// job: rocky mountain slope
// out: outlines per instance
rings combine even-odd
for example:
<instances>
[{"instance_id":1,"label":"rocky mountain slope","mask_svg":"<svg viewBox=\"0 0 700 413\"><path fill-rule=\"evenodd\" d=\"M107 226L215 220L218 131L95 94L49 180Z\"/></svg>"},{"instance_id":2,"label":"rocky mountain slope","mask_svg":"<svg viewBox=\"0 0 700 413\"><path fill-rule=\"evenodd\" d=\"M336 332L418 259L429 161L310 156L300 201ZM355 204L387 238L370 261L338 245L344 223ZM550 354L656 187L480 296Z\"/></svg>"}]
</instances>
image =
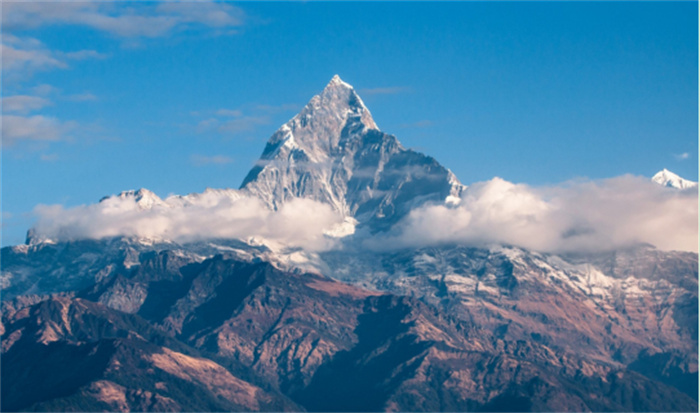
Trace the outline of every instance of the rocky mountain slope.
<instances>
[{"instance_id":1,"label":"rocky mountain slope","mask_svg":"<svg viewBox=\"0 0 700 413\"><path fill-rule=\"evenodd\" d=\"M394 136L383 133L377 127L369 111L352 87L335 76L321 93L313 98L302 111L273 134L267 144L259 161L243 181L241 188L254 194L274 209L293 198L309 198L326 203L345 216L353 218L363 224L367 223L372 231L385 230L409 212L412 208L428 201L444 202L457 199L464 187L453 174L429 156L404 148Z\"/></svg>"},{"instance_id":2,"label":"rocky mountain slope","mask_svg":"<svg viewBox=\"0 0 700 413\"><path fill-rule=\"evenodd\" d=\"M195 263L178 260L177 254L168 251L142 255L140 264L114 282L102 282L71 297L48 298L35 304L16 302L6 306L3 319L3 381L14 383L3 390L7 409L65 409L156 410L183 408L190 410L258 410L279 409L321 411L438 410L637 410L693 410L697 402L677 389L651 379L620 364L604 362L548 345L541 340L515 340L503 331L455 317L417 299L370 291L312 274L283 272L260 260L244 261L220 255ZM136 285L146 292L145 299L128 307L130 314L103 306L104 297L130 299ZM30 383L41 384L40 391L27 392ZM67 363L81 365L80 371L62 368ZM49 370L46 380L35 375Z\"/></svg>"},{"instance_id":3,"label":"rocky mountain slope","mask_svg":"<svg viewBox=\"0 0 700 413\"><path fill-rule=\"evenodd\" d=\"M281 411L698 411L698 255L693 253L658 250L648 244L597 253L547 254L506 245L473 246L448 244L433 247L368 250L358 239L389 230L418 205L458 205L464 186L434 159L403 147L395 137L382 133L353 87L335 76L322 92L271 137L260 159L238 189L214 190L162 199L147 190L129 191L101 200L103 208L126 205L136 215L175 211L177 216L208 205L227 205L216 213L230 213L240 200L253 200L253 209L280 210L302 198L327 206L344 220L342 230L325 235L335 240L335 248L316 250L253 239L220 238L215 235L184 240L130 235L55 239L31 230L26 244L1 249L2 322L2 410Z\"/></svg>"}]
</instances>

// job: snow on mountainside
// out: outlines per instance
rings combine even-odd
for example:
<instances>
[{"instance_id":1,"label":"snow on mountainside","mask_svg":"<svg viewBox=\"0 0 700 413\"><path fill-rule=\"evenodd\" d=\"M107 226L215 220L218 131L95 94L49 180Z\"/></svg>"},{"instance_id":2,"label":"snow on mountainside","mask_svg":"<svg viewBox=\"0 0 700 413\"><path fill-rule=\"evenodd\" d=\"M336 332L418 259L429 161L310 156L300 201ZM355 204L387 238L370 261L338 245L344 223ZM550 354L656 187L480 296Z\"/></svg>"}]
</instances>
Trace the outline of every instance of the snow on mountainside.
<instances>
[{"instance_id":1,"label":"snow on mountainside","mask_svg":"<svg viewBox=\"0 0 700 413\"><path fill-rule=\"evenodd\" d=\"M276 209L291 199L299 197L308 198L328 204L344 216L354 217L361 223L368 223L372 232L384 230L407 214L412 208L428 201L441 202L458 200L464 187L454 175L431 157L404 148L396 138L379 130L370 113L351 85L344 82L336 75L319 95L313 97L302 111L278 130L269 140L258 163L243 181L241 188L259 197L271 207Z\"/></svg>"},{"instance_id":2,"label":"snow on mountainside","mask_svg":"<svg viewBox=\"0 0 700 413\"><path fill-rule=\"evenodd\" d=\"M0 396L16 409L60 411L79 402L84 410L138 410L481 411L697 411L698 261L696 252L663 251L646 244L645 219L661 210L648 231L658 238L678 237L680 231L697 239L697 197L694 191L664 190L643 177L624 177L556 192L559 200L498 178L466 187L433 158L404 148L395 137L381 132L353 88L336 76L305 108L271 137L259 161L238 189L208 189L201 193L161 198L146 189L128 191L73 209L45 205L38 213L44 218L28 235L28 245L0 249L3 314L0 324L3 363L13 368L2 369L3 391ZM48 404L42 404L55 385L84 370L97 375ZM604 243L612 232L620 238L602 251L582 249L582 236ZM574 247L553 253L530 246L534 238ZM15 374L28 364L54 380L36 388L37 375ZM689 183L665 170L660 183ZM153 382L142 380L146 367Z\"/></svg>"},{"instance_id":3,"label":"snow on mountainside","mask_svg":"<svg viewBox=\"0 0 700 413\"><path fill-rule=\"evenodd\" d=\"M699 183L684 179L670 171L664 168L662 171L660 171L652 177L652 181L658 184L663 186L668 187L679 189L685 189L697 187Z\"/></svg>"},{"instance_id":4,"label":"snow on mountainside","mask_svg":"<svg viewBox=\"0 0 700 413\"><path fill-rule=\"evenodd\" d=\"M314 96L302 111L279 129L269 140L259 161L244 180L241 189L211 189L183 196L175 195L162 199L147 189L131 190L101 199L99 204L64 210L58 208L41 210L50 219L42 221L28 233L27 244L34 244L70 239L93 238L122 235L157 242L210 237L279 238L270 234L274 228L311 217L317 221L310 238L341 238L355 233L356 227L365 227L370 234L387 230L413 209L429 202L440 204L457 204L465 187L454 174L431 157L404 148L396 138L380 131L367 108L352 87L336 75L319 95ZM290 237L305 238L297 231L286 231ZM253 231L237 231L247 225Z\"/></svg>"},{"instance_id":5,"label":"snow on mountainside","mask_svg":"<svg viewBox=\"0 0 700 413\"><path fill-rule=\"evenodd\" d=\"M606 248L646 243L665 249L696 250L697 198L687 191L667 191L661 196L653 196L658 188L646 178L624 177L550 191L507 182L497 177L487 182L464 187L453 173L429 156L404 148L396 138L379 130L369 111L351 85L334 76L321 93L313 97L303 109L271 136L259 160L243 181L240 189L208 189L201 193L162 198L145 189L127 191L102 199L99 203L66 209L58 205L37 207L38 222L28 235L27 244L124 237L148 243L168 242L185 243L209 239L235 239L265 245L274 250L302 248L308 251L325 250L354 241L369 249L435 245L453 242L470 244L502 243L540 251L577 251L585 247ZM659 183L684 188L693 185L665 170L654 179ZM651 223L645 218L650 211L660 211L658 219ZM671 236L660 229L676 229Z\"/></svg>"}]
</instances>

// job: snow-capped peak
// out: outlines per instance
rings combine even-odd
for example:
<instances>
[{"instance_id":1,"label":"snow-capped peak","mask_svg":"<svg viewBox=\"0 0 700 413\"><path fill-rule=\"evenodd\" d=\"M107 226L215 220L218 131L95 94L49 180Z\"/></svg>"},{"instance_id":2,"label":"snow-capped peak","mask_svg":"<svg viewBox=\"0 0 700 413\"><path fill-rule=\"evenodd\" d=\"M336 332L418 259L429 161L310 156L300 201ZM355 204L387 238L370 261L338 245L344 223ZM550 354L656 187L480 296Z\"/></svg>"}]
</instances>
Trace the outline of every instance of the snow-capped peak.
<instances>
[{"instance_id":1,"label":"snow-capped peak","mask_svg":"<svg viewBox=\"0 0 700 413\"><path fill-rule=\"evenodd\" d=\"M463 187L452 173L430 157L404 148L396 138L380 131L367 108L352 86L336 75L297 115L279 129L269 140L261 158L249 173L241 185L242 191L255 195L273 210L294 198L308 198L327 204L344 217L356 220L360 226L367 224L374 230L385 230L404 216L413 207L426 202L445 202L456 205Z\"/></svg>"},{"instance_id":2,"label":"snow-capped peak","mask_svg":"<svg viewBox=\"0 0 700 413\"><path fill-rule=\"evenodd\" d=\"M328 83L327 87L338 86L347 87L345 88L353 89L353 87L349 84L345 82L336 74L332 78L330 82Z\"/></svg>"},{"instance_id":3,"label":"snow-capped peak","mask_svg":"<svg viewBox=\"0 0 700 413\"><path fill-rule=\"evenodd\" d=\"M679 189L685 189L690 188L697 187L698 183L688 180L684 179L672 172L664 168L652 177L652 181L658 184L663 186L668 187Z\"/></svg>"}]
</instances>

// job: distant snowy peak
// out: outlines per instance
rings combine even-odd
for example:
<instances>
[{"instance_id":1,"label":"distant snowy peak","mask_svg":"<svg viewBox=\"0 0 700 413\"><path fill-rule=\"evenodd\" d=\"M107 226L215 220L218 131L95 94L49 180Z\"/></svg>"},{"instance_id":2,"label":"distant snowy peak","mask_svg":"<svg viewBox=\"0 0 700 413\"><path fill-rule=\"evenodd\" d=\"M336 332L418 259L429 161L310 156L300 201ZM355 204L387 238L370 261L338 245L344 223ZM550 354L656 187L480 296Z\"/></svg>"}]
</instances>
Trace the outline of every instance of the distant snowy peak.
<instances>
[{"instance_id":1,"label":"distant snowy peak","mask_svg":"<svg viewBox=\"0 0 700 413\"><path fill-rule=\"evenodd\" d=\"M685 189L697 187L699 183L684 179L670 171L666 169L661 170L657 174L652 177L652 181L658 184L663 186L668 187L679 189Z\"/></svg>"},{"instance_id":2,"label":"distant snowy peak","mask_svg":"<svg viewBox=\"0 0 700 413\"><path fill-rule=\"evenodd\" d=\"M121 200L127 200L131 199L140 209L150 209L156 206L163 206L164 204L163 200L154 193L144 188L137 190L123 191L115 197ZM99 201L102 202L114 197L106 197Z\"/></svg>"},{"instance_id":3,"label":"distant snowy peak","mask_svg":"<svg viewBox=\"0 0 700 413\"><path fill-rule=\"evenodd\" d=\"M239 199L243 196L239 190L231 189L217 189L207 188L203 193L192 193L184 196L178 195L172 195L162 199L154 193L144 188L137 190L133 190L123 191L117 195L107 196L104 197L98 202L103 203L117 203L121 205L132 202L138 210L147 210L159 208L176 208L197 206L206 207L213 205L226 200L233 201Z\"/></svg>"}]
</instances>

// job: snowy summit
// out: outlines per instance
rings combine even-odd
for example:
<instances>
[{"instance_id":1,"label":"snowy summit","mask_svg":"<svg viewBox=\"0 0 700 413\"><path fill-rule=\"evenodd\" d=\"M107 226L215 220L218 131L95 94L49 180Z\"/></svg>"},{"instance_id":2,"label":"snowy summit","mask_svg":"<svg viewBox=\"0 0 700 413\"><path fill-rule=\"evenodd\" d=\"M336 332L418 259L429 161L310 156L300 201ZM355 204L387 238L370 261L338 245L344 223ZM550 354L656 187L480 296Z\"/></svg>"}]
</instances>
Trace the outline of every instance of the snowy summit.
<instances>
[{"instance_id":1,"label":"snowy summit","mask_svg":"<svg viewBox=\"0 0 700 413\"><path fill-rule=\"evenodd\" d=\"M658 184L663 186L668 187L679 189L685 189L697 187L698 183L688 180L684 179L670 171L664 168L652 177L652 181Z\"/></svg>"}]
</instances>

